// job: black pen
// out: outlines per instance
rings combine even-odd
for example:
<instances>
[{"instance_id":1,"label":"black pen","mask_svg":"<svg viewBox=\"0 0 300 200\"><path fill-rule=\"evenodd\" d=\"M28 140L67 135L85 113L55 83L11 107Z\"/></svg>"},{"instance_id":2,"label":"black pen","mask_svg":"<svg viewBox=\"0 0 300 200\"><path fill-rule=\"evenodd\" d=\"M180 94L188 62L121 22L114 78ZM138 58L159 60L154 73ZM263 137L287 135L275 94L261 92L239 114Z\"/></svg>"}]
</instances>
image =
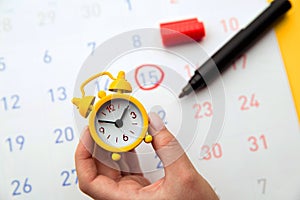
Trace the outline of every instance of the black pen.
<instances>
[{"instance_id":1,"label":"black pen","mask_svg":"<svg viewBox=\"0 0 300 200\"><path fill-rule=\"evenodd\" d=\"M264 11L249 24L246 28L242 29L231 39L222 47L209 59L197 69L187 85L183 88L181 93L178 98L180 98L191 93L192 91L201 89L206 87L205 78L215 78L212 72L216 66L221 73L227 68L249 48L251 44L252 44L281 16L288 11L291 7L291 3L287 0L274 0Z\"/></svg>"}]
</instances>

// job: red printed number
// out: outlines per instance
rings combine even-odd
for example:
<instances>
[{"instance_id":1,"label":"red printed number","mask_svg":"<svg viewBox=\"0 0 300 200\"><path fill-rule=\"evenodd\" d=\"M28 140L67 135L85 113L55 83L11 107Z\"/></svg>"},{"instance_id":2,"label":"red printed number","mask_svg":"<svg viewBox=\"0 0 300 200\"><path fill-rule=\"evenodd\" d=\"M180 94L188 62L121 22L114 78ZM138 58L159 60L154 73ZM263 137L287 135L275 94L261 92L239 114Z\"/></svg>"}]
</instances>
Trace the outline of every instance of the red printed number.
<instances>
[{"instance_id":1,"label":"red printed number","mask_svg":"<svg viewBox=\"0 0 300 200\"><path fill-rule=\"evenodd\" d=\"M251 135L248 139L249 144L250 142L249 150L253 152L255 152L262 148L264 149L268 149L267 141L265 135L262 134L262 135L258 137L252 136Z\"/></svg>"},{"instance_id":2,"label":"red printed number","mask_svg":"<svg viewBox=\"0 0 300 200\"><path fill-rule=\"evenodd\" d=\"M224 20L226 19L221 20L221 23L223 27L224 32L226 32L226 33L230 31L237 31L239 28L239 23L237 18L235 17L231 17L231 18Z\"/></svg>"},{"instance_id":3,"label":"red printed number","mask_svg":"<svg viewBox=\"0 0 300 200\"><path fill-rule=\"evenodd\" d=\"M247 57L245 53L244 55L243 55L237 60L232 64L233 70L236 70L242 68L240 69L245 69L246 67Z\"/></svg>"},{"instance_id":4,"label":"red printed number","mask_svg":"<svg viewBox=\"0 0 300 200\"><path fill-rule=\"evenodd\" d=\"M193 76L191 75L193 75L191 70L192 70L190 66L189 65L185 65L184 67L187 72L187 74L189 78Z\"/></svg>"},{"instance_id":5,"label":"red printed number","mask_svg":"<svg viewBox=\"0 0 300 200\"><path fill-rule=\"evenodd\" d=\"M223 154L221 145L218 143L217 143L213 145L212 146L211 148L207 145L202 146L201 151L204 152L205 157L204 155L203 159L206 160L211 160L213 158L217 158L215 159L221 158Z\"/></svg>"},{"instance_id":6,"label":"red printed number","mask_svg":"<svg viewBox=\"0 0 300 200\"><path fill-rule=\"evenodd\" d=\"M241 104L240 110L245 111L250 109L251 108L256 108L254 107L258 108L260 104L258 100L256 99L255 94L253 94L249 97L248 97L244 95L239 96L238 100L242 103Z\"/></svg>"},{"instance_id":7,"label":"red printed number","mask_svg":"<svg viewBox=\"0 0 300 200\"><path fill-rule=\"evenodd\" d=\"M211 117L213 115L213 111L212 104L210 102L206 101L204 102L199 104L195 104L193 105L193 109L195 109L195 113L194 118L196 119L200 119L204 117Z\"/></svg>"}]
</instances>

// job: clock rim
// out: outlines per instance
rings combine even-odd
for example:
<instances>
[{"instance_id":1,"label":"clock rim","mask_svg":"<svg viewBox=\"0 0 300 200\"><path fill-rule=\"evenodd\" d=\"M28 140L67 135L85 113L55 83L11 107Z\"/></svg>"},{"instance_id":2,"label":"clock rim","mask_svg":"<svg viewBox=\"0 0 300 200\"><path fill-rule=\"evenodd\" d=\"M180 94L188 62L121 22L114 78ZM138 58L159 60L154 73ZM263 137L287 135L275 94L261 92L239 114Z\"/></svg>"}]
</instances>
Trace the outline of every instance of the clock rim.
<instances>
[{"instance_id":1,"label":"clock rim","mask_svg":"<svg viewBox=\"0 0 300 200\"><path fill-rule=\"evenodd\" d=\"M91 114L90 112L89 122L90 132L93 139L96 143L98 145L104 149L111 152L127 152L135 148L142 142L146 135L148 128L148 116L146 111L144 107L137 99L132 96L126 94L118 93L114 93L101 98L93 107ZM95 118L98 111L101 107L104 104L113 99L123 99L129 101L135 105L139 110L141 113L143 121L143 125L142 132L138 138L132 143L129 145L122 147L114 147L107 144L98 136L95 125Z\"/></svg>"}]
</instances>

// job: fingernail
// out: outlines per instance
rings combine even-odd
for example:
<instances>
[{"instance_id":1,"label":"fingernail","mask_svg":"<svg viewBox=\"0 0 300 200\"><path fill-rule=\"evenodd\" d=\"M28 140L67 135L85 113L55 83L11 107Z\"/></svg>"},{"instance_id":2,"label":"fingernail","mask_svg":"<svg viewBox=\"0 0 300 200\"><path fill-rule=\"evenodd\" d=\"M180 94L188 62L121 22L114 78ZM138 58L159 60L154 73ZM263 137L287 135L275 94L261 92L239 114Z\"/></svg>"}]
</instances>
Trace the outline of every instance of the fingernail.
<instances>
[{"instance_id":1,"label":"fingernail","mask_svg":"<svg viewBox=\"0 0 300 200\"><path fill-rule=\"evenodd\" d=\"M151 111L148 115L149 119L149 128L148 130L151 135L155 135L156 133L160 131L164 128L165 128L164 122L162 120L156 113L152 112Z\"/></svg>"}]
</instances>

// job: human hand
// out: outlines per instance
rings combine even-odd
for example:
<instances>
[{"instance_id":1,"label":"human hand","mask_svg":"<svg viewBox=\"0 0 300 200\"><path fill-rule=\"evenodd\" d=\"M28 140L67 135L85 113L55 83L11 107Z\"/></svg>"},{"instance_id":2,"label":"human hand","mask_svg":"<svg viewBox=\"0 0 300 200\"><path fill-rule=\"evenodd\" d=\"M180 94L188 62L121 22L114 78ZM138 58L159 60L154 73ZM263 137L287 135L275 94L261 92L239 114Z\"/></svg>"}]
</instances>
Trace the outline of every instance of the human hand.
<instances>
[{"instance_id":1,"label":"human hand","mask_svg":"<svg viewBox=\"0 0 300 200\"><path fill-rule=\"evenodd\" d=\"M109 167L93 157L92 153L95 145L90 136L88 128L84 130L82 141L79 142L75 155L75 160L78 179L80 189L85 193L95 199L108 200L143 199L150 200L167 199L178 200L187 199L191 200L195 199L200 200L217 200L218 198L214 191L207 182L196 170L173 135L167 130L159 116L154 113L149 113L149 132L153 137L152 145L164 165L165 176L152 184L144 177L142 173L131 173L131 171L136 172L139 167L138 158L122 156L121 160L117 162L113 161L114 167ZM96 144L96 151L102 155L101 159L110 159L110 156L106 156L104 150L101 150Z\"/></svg>"}]
</instances>

